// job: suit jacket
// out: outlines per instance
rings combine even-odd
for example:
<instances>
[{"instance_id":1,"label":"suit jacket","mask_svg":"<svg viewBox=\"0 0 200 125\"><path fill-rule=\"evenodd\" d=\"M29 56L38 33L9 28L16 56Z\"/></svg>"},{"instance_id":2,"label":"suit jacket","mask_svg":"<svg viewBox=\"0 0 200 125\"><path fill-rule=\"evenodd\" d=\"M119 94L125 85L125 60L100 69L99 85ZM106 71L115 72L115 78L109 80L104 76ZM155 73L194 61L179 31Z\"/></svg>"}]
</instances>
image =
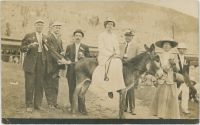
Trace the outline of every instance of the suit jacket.
<instances>
[{"instance_id":1,"label":"suit jacket","mask_svg":"<svg viewBox=\"0 0 200 125\"><path fill-rule=\"evenodd\" d=\"M183 74L183 73L187 72L189 75L189 62L184 56L184 61L186 61L186 64L188 65L181 65L185 62L182 62L181 61L179 54L177 54L178 64L177 64L180 70L179 69L179 73Z\"/></svg>"},{"instance_id":2,"label":"suit jacket","mask_svg":"<svg viewBox=\"0 0 200 125\"><path fill-rule=\"evenodd\" d=\"M68 45L66 49L65 58L67 60L71 60L72 62L76 62L75 61L76 50L75 43ZM89 47L86 45L82 43L81 42L78 52L82 52L82 53L85 57L89 57ZM69 65L67 71L67 77L71 76L69 75L74 73L71 72L74 72L74 65L72 64L73 65Z\"/></svg>"},{"instance_id":3,"label":"suit jacket","mask_svg":"<svg viewBox=\"0 0 200 125\"><path fill-rule=\"evenodd\" d=\"M126 55L127 53L127 59L130 59L138 55L139 51L139 46L133 42L131 42L130 44L129 42L129 46L128 44ZM123 58L125 54L126 46L127 45L124 41L124 43L121 43L120 46L120 57L122 57Z\"/></svg>"},{"instance_id":4,"label":"suit jacket","mask_svg":"<svg viewBox=\"0 0 200 125\"><path fill-rule=\"evenodd\" d=\"M47 58L47 73L58 73L59 71L59 69L65 69L65 65L58 65L57 61L63 57L63 58L65 57L60 54L60 53L64 51L63 49L62 40L58 38L57 38L51 33L49 33L47 40L46 42L45 40L45 46L46 44L48 49Z\"/></svg>"},{"instance_id":5,"label":"suit jacket","mask_svg":"<svg viewBox=\"0 0 200 125\"><path fill-rule=\"evenodd\" d=\"M35 72L35 68L37 59L38 51L38 46L33 47L29 47L28 45L35 42L38 42L36 35L36 32L31 33L27 34L26 34L24 38L22 39L22 43L20 48L22 52L26 53L24 60L23 67L24 71L33 73ZM42 57L43 63L45 63L47 58L47 54L46 49L45 51L43 44L44 46L43 42L48 38L44 35L42 35Z\"/></svg>"},{"instance_id":6,"label":"suit jacket","mask_svg":"<svg viewBox=\"0 0 200 125\"><path fill-rule=\"evenodd\" d=\"M177 54L178 64L176 65L178 65L180 70L178 72L183 75L184 79L186 85L190 87L192 86L191 81L189 77L189 64L190 66L189 62L190 63L184 56L184 61L186 61L186 64L188 65L183 65L182 67L182 63L185 63L183 62L181 62L181 60L179 54Z\"/></svg>"}]
</instances>

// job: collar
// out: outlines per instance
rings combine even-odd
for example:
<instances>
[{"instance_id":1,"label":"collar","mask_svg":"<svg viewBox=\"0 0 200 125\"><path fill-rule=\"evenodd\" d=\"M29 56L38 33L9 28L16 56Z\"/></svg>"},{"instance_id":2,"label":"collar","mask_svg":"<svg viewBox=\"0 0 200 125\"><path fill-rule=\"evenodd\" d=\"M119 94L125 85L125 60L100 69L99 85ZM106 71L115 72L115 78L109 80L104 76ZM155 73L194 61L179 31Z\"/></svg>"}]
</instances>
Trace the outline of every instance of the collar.
<instances>
[{"instance_id":1,"label":"collar","mask_svg":"<svg viewBox=\"0 0 200 125\"><path fill-rule=\"evenodd\" d=\"M75 46L80 46L82 44L80 43L75 43Z\"/></svg>"},{"instance_id":2,"label":"collar","mask_svg":"<svg viewBox=\"0 0 200 125\"><path fill-rule=\"evenodd\" d=\"M129 45L133 42L131 40L129 43L125 41L125 45Z\"/></svg>"},{"instance_id":3,"label":"collar","mask_svg":"<svg viewBox=\"0 0 200 125\"><path fill-rule=\"evenodd\" d=\"M57 40L57 35L53 32L52 33Z\"/></svg>"},{"instance_id":4,"label":"collar","mask_svg":"<svg viewBox=\"0 0 200 125\"><path fill-rule=\"evenodd\" d=\"M40 33L36 32L36 35L42 35L43 33L42 32Z\"/></svg>"},{"instance_id":5,"label":"collar","mask_svg":"<svg viewBox=\"0 0 200 125\"><path fill-rule=\"evenodd\" d=\"M184 57L186 55L183 55L179 54L179 57Z\"/></svg>"}]
</instances>

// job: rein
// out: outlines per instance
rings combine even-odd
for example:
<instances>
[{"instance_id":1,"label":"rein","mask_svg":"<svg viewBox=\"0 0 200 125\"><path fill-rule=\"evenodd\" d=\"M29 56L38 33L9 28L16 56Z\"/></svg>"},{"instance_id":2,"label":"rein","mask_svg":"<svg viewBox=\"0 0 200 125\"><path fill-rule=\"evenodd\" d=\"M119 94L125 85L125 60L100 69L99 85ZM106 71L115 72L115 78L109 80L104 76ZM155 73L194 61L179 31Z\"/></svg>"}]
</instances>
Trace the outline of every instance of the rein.
<instances>
[{"instance_id":1,"label":"rein","mask_svg":"<svg viewBox=\"0 0 200 125\"><path fill-rule=\"evenodd\" d=\"M140 66L140 67L136 68L137 71L139 71L141 73L145 72L145 75L142 78L143 78L149 74L151 74L149 73L150 71L147 71L147 68L145 67ZM130 90L131 88L134 87L135 83L134 82L128 86L126 87L126 91ZM147 58L145 59L145 63L147 61ZM151 61L153 60L153 58L150 58ZM161 63L160 64L161 65ZM146 55L147 56L147 55ZM146 72L145 71L146 71Z\"/></svg>"},{"instance_id":2,"label":"rein","mask_svg":"<svg viewBox=\"0 0 200 125\"><path fill-rule=\"evenodd\" d=\"M146 67L144 68L141 66L137 68L135 68L138 72L139 70L139 73L145 72L146 71ZM133 81L133 83L126 87L126 91L127 91L134 87L135 83ZM148 59L145 59L145 63L146 61Z\"/></svg>"},{"instance_id":3,"label":"rein","mask_svg":"<svg viewBox=\"0 0 200 125\"><path fill-rule=\"evenodd\" d=\"M108 62L108 66L106 67L106 64L105 64L105 75L104 75L104 81L109 81L108 72L109 72L110 64L111 64L112 59L114 58L115 54L111 55L107 60L106 62ZM109 62L108 62L109 61Z\"/></svg>"}]
</instances>

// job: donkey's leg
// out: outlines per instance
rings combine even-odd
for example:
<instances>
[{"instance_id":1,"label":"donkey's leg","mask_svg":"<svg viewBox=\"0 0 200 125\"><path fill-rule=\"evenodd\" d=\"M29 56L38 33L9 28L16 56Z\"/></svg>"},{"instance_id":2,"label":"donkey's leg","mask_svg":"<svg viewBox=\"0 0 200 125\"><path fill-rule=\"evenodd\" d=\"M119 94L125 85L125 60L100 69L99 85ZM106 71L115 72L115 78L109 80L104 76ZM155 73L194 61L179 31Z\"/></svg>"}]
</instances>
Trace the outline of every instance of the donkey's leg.
<instances>
[{"instance_id":1,"label":"donkey's leg","mask_svg":"<svg viewBox=\"0 0 200 125\"><path fill-rule=\"evenodd\" d=\"M80 105L82 113L84 114L88 114L87 113L85 102L85 95L90 85L91 81L92 80L87 79L85 80L83 81L85 81L82 86L81 90L79 94L79 97L81 102L79 103L82 105Z\"/></svg>"},{"instance_id":2,"label":"donkey's leg","mask_svg":"<svg viewBox=\"0 0 200 125\"><path fill-rule=\"evenodd\" d=\"M72 114L75 114L78 110L78 96L80 92L82 87L81 88L81 84L78 84L75 89L74 93L73 94L73 98L71 108Z\"/></svg>"},{"instance_id":3,"label":"donkey's leg","mask_svg":"<svg viewBox=\"0 0 200 125\"><path fill-rule=\"evenodd\" d=\"M123 94L119 93L119 117L121 120L123 115L122 106L122 95Z\"/></svg>"},{"instance_id":4,"label":"donkey's leg","mask_svg":"<svg viewBox=\"0 0 200 125\"><path fill-rule=\"evenodd\" d=\"M126 90L124 89L122 90L120 90L119 93L119 118L121 119L125 118L124 113L125 106L126 102Z\"/></svg>"}]
</instances>

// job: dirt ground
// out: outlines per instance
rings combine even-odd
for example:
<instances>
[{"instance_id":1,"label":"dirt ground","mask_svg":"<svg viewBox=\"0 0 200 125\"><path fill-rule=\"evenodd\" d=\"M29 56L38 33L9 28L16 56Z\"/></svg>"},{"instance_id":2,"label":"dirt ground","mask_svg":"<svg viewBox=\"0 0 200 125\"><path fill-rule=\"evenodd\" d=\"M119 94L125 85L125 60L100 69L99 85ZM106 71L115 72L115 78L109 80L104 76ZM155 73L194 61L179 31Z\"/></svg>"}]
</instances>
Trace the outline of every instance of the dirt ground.
<instances>
[{"instance_id":1,"label":"dirt ground","mask_svg":"<svg viewBox=\"0 0 200 125\"><path fill-rule=\"evenodd\" d=\"M59 110L49 110L47 107L46 99L44 95L43 101L43 105L44 111L34 111L32 114L25 112L25 108L24 85L24 74L21 66L20 65L5 63L2 62L2 112L3 118L51 118L68 119L72 118L87 119L99 118L100 119L118 118L118 96L114 94L114 99L110 99L104 94L103 94L101 89L96 88L92 85L86 95L86 104L88 112L88 115L83 115L79 114L72 116L69 111L68 88L66 77L62 77L60 80L59 92L58 103L62 108ZM129 113L125 113L126 119L157 119L149 114L149 107L151 103L153 95L155 91L155 88L150 86L140 86L136 91L136 115L132 115ZM198 118L198 113L199 111L198 104L193 102L189 102L189 109L191 112L191 114L187 115L181 113L181 118Z\"/></svg>"}]
</instances>

